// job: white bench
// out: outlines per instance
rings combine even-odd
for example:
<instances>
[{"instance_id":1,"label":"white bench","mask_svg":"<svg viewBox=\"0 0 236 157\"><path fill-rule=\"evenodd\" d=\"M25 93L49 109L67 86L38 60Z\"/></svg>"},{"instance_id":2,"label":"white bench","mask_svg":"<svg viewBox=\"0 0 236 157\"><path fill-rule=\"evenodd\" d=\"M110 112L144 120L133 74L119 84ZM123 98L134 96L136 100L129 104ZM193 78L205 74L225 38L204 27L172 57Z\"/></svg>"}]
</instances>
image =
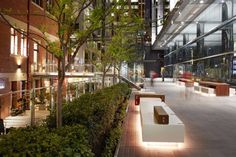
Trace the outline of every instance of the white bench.
<instances>
[{"instance_id":1,"label":"white bench","mask_svg":"<svg viewBox=\"0 0 236 157\"><path fill-rule=\"evenodd\" d=\"M177 79L176 84L181 86L185 86L185 82L183 82L178 80Z\"/></svg>"},{"instance_id":2,"label":"white bench","mask_svg":"<svg viewBox=\"0 0 236 157\"><path fill-rule=\"evenodd\" d=\"M180 143L184 142L184 133L185 131L183 122L179 119L171 109L163 102L162 102L156 98L141 98L140 101L140 112L141 118L142 134L142 138L143 142L175 142ZM154 106L162 106L164 110L168 113L169 117L169 124L159 124L155 122L154 111Z\"/></svg>"},{"instance_id":3,"label":"white bench","mask_svg":"<svg viewBox=\"0 0 236 157\"><path fill-rule=\"evenodd\" d=\"M230 96L234 96L236 92L235 93L235 88L229 88Z\"/></svg>"},{"instance_id":4,"label":"white bench","mask_svg":"<svg viewBox=\"0 0 236 157\"><path fill-rule=\"evenodd\" d=\"M201 87L198 85L194 85L194 91L199 92L201 91Z\"/></svg>"},{"instance_id":5,"label":"white bench","mask_svg":"<svg viewBox=\"0 0 236 157\"><path fill-rule=\"evenodd\" d=\"M213 88L205 87L201 86L201 92L204 93L211 95L215 95L215 89Z\"/></svg>"},{"instance_id":6,"label":"white bench","mask_svg":"<svg viewBox=\"0 0 236 157\"><path fill-rule=\"evenodd\" d=\"M197 92L206 94L210 96L215 96L215 89L213 88L207 87L196 85L194 85L194 91Z\"/></svg>"}]
</instances>

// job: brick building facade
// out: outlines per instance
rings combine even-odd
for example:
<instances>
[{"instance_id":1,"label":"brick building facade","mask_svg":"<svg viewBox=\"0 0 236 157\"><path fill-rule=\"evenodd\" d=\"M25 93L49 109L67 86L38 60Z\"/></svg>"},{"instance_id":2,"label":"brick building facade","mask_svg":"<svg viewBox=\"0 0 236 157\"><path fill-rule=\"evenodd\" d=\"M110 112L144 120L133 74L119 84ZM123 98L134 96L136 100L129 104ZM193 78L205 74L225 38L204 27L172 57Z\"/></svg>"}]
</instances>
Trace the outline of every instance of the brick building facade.
<instances>
[{"instance_id":1,"label":"brick building facade","mask_svg":"<svg viewBox=\"0 0 236 157\"><path fill-rule=\"evenodd\" d=\"M56 60L54 56L46 51L41 45L46 46L45 40L39 36L45 36L50 40L58 40L57 35L57 26L55 22L45 15L49 14L47 10L48 6L52 1L50 0L32 0L30 5L29 14L30 19L27 23L28 5L28 0L0 0L0 10L2 17L0 17L0 52L1 56L0 69L0 114L0 118L3 118L9 115L10 110L16 103L17 99L21 97L23 93L19 93L12 96L7 93L26 89L27 73L27 62L29 66L29 74L30 78L29 80L32 87L32 73L35 72L45 71L47 67L48 68L53 68L52 66L56 64ZM29 60L27 61L27 40L26 36L17 31L10 26L11 25L18 29L27 32L27 24L29 24L30 35L29 42ZM42 86L44 82L41 78L34 79L36 87ZM42 34L42 27L46 33ZM47 78L48 80L51 78Z\"/></svg>"}]
</instances>

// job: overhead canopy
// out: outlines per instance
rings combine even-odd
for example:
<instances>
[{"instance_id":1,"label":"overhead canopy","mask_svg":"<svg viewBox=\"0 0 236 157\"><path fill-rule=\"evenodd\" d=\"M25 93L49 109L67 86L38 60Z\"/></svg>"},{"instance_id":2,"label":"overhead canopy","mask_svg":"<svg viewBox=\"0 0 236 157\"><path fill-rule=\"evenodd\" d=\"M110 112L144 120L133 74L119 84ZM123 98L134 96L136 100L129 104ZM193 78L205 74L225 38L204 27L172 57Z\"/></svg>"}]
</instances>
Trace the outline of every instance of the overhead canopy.
<instances>
[{"instance_id":1,"label":"overhead canopy","mask_svg":"<svg viewBox=\"0 0 236 157\"><path fill-rule=\"evenodd\" d=\"M187 35L187 42L192 40L197 37L197 24L201 22L204 26L204 33L208 32L215 27L219 26L222 22L222 3L225 1L219 0L214 0L216 1L210 0L184 0L186 1L181 1L179 7L174 9L170 15L162 30L157 37L153 45L153 49L158 49L162 47L169 47L175 45L176 43L180 46L184 45L183 40L183 34ZM215 32L214 34L203 39L210 45L215 44L220 41L221 37L221 32ZM228 9L233 11L232 5L228 5ZM229 17L232 17L233 12L232 14L229 10ZM231 3L229 0L225 3Z\"/></svg>"}]
</instances>

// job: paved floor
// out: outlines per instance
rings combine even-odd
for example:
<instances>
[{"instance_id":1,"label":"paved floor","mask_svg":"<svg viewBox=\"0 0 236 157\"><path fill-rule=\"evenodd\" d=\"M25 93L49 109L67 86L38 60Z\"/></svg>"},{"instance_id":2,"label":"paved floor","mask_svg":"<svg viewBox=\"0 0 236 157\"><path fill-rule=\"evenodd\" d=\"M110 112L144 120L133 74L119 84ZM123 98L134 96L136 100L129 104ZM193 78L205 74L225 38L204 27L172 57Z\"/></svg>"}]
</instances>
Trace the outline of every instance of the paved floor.
<instances>
[{"instance_id":1,"label":"paved floor","mask_svg":"<svg viewBox=\"0 0 236 157\"><path fill-rule=\"evenodd\" d=\"M129 107L128 113L118 153L118 157L190 157L236 157L236 96L226 97L210 97L191 92L189 88L182 87L171 82L155 82L154 87L146 86L146 90L155 91L159 93L164 93L166 96L166 102L169 106L184 123L185 125L185 143L178 148L168 147L155 147L147 146L142 143L140 125L139 108L134 105L134 97L131 97Z\"/></svg>"}]
</instances>

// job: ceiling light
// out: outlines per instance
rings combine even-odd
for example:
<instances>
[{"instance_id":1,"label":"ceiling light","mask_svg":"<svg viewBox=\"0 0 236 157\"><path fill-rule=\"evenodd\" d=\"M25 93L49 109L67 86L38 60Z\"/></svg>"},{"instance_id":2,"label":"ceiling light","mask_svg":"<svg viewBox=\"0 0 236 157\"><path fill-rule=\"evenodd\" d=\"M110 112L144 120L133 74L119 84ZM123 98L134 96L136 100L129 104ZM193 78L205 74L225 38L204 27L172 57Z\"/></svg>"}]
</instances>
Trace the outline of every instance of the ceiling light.
<instances>
[{"instance_id":1,"label":"ceiling light","mask_svg":"<svg viewBox=\"0 0 236 157\"><path fill-rule=\"evenodd\" d=\"M200 0L201 5L203 2L204 4L204 0Z\"/></svg>"}]
</instances>

